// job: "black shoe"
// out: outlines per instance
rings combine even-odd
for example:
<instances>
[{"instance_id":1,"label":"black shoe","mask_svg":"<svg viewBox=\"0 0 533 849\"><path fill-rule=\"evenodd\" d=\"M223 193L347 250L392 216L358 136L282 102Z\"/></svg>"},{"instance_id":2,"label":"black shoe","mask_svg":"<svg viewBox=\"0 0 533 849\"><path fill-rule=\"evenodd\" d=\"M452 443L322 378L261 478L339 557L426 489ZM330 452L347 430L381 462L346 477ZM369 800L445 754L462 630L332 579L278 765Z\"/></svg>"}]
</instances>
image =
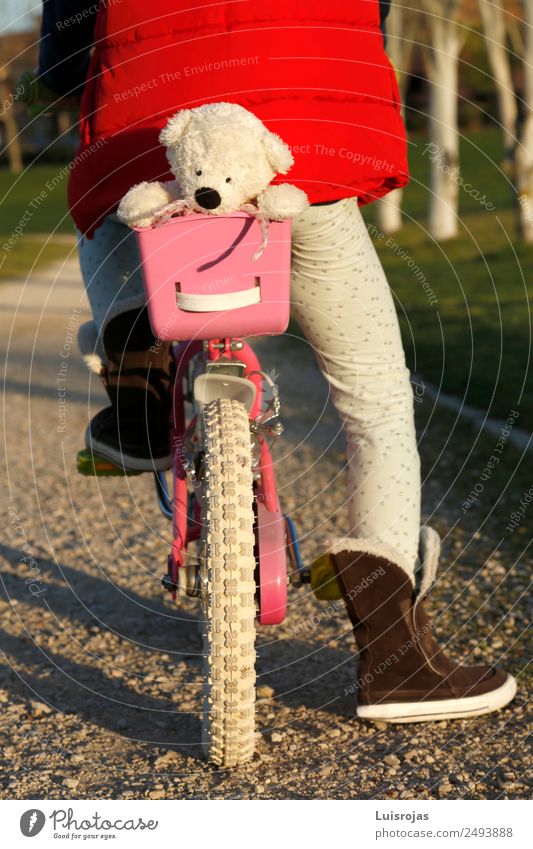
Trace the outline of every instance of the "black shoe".
<instances>
[{"instance_id":1,"label":"black shoe","mask_svg":"<svg viewBox=\"0 0 533 849\"><path fill-rule=\"evenodd\" d=\"M146 307L139 310L131 310L112 318L104 329L103 344L107 362L103 364L100 376L112 404L98 412L89 423L85 436L86 446L94 453L106 458L119 467L143 471L165 470L172 465L170 437L174 366L171 343L155 339L151 330Z\"/></svg>"}]
</instances>

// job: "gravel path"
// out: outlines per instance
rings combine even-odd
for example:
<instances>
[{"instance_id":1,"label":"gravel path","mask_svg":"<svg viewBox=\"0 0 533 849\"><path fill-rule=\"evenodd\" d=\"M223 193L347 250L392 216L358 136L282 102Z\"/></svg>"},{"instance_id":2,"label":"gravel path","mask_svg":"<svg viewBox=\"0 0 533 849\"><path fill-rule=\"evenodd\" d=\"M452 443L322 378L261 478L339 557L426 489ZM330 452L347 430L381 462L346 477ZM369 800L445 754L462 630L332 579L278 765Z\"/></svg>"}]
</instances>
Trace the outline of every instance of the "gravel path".
<instances>
[{"instance_id":1,"label":"gravel path","mask_svg":"<svg viewBox=\"0 0 533 849\"><path fill-rule=\"evenodd\" d=\"M480 437L449 412L437 411L422 390L417 408L425 476L424 514L445 538L442 567L431 603L441 638L454 636L454 654L504 663L520 679L518 699L502 713L476 720L397 727L356 722L353 715L354 648L343 611L317 602L307 589L291 590L289 616L282 626L258 632L258 753L252 764L231 773L214 770L201 761L199 746L201 647L192 600L177 608L160 588L170 529L156 508L151 478L87 479L75 473L75 459L90 410L100 407L104 393L82 364L71 338L75 323L89 317L75 262L69 261L56 280L56 268L35 276L25 288L16 282L2 287L1 329L6 351L4 434L7 480L2 492L5 535L2 547L0 724L2 769L1 798L403 798L525 798L529 797L526 698L528 649L523 634L530 618L525 606L531 563L527 507L516 528L505 530L532 481L518 451L506 443L498 468L475 490L498 437ZM275 453L283 507L292 513L301 534L306 559L318 552L325 535L343 531L345 476L342 438L311 354L301 339L291 337L257 342L266 367L278 371L287 430Z\"/></svg>"}]
</instances>

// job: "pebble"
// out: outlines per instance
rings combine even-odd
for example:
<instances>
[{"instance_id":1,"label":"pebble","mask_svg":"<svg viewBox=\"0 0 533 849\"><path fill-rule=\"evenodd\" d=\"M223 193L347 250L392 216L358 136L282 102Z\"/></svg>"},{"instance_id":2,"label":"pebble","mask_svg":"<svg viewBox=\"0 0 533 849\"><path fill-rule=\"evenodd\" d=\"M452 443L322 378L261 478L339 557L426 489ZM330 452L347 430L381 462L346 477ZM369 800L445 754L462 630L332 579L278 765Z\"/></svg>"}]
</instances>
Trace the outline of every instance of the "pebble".
<instances>
[{"instance_id":1,"label":"pebble","mask_svg":"<svg viewBox=\"0 0 533 849\"><path fill-rule=\"evenodd\" d=\"M505 792L509 793L514 791L520 788L520 785L518 784L514 781L509 781L511 782L504 782L501 786L504 791Z\"/></svg>"},{"instance_id":2,"label":"pebble","mask_svg":"<svg viewBox=\"0 0 533 849\"><path fill-rule=\"evenodd\" d=\"M157 758L154 765L156 770L158 770L175 767L179 765L181 761L180 756L175 751L170 751Z\"/></svg>"},{"instance_id":3,"label":"pebble","mask_svg":"<svg viewBox=\"0 0 533 849\"><path fill-rule=\"evenodd\" d=\"M329 732L329 737L332 738L337 738L341 736L342 734L341 730L337 728L333 729Z\"/></svg>"},{"instance_id":4,"label":"pebble","mask_svg":"<svg viewBox=\"0 0 533 849\"><path fill-rule=\"evenodd\" d=\"M284 737L284 735L278 732L273 732L270 737L271 742L275 743L279 743L283 741Z\"/></svg>"},{"instance_id":5,"label":"pebble","mask_svg":"<svg viewBox=\"0 0 533 849\"><path fill-rule=\"evenodd\" d=\"M75 789L77 788L79 783L79 779L71 778L67 778L62 781L62 785L66 787L71 789Z\"/></svg>"},{"instance_id":6,"label":"pebble","mask_svg":"<svg viewBox=\"0 0 533 849\"><path fill-rule=\"evenodd\" d=\"M45 704L39 701L31 701L30 703L33 714L38 717L52 713L52 708Z\"/></svg>"},{"instance_id":7,"label":"pebble","mask_svg":"<svg viewBox=\"0 0 533 849\"><path fill-rule=\"evenodd\" d=\"M257 687L257 697L260 699L270 699L274 697L275 693L275 689L269 685L264 684Z\"/></svg>"},{"instance_id":8,"label":"pebble","mask_svg":"<svg viewBox=\"0 0 533 849\"><path fill-rule=\"evenodd\" d=\"M389 755L384 758L384 763L385 763L389 766L395 768L399 767L401 765L401 761L400 760L397 756L393 755Z\"/></svg>"},{"instance_id":9,"label":"pebble","mask_svg":"<svg viewBox=\"0 0 533 849\"><path fill-rule=\"evenodd\" d=\"M440 796L445 796L449 794L449 793L453 791L453 787L448 781L444 781L439 785L438 790L439 797Z\"/></svg>"}]
</instances>

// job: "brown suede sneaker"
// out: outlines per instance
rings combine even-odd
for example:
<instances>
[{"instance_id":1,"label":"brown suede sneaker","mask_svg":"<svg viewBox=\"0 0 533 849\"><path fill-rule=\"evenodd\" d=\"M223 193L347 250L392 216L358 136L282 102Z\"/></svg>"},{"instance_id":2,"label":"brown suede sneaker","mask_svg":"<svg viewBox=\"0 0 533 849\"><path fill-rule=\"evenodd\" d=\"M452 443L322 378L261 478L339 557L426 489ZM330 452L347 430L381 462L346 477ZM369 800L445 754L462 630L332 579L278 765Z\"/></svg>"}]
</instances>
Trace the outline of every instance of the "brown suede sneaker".
<instances>
[{"instance_id":1,"label":"brown suede sneaker","mask_svg":"<svg viewBox=\"0 0 533 849\"><path fill-rule=\"evenodd\" d=\"M349 539L341 540L332 547L331 554L360 651L359 666L356 688L358 695L357 716L366 719L400 723L473 717L497 710L512 700L516 692L516 680L503 670L485 666L463 666L451 660L435 640L423 602L435 577L439 548L438 534L430 528L424 528L421 537L422 580L418 590L414 590L410 576L383 547L364 540Z\"/></svg>"}]
</instances>

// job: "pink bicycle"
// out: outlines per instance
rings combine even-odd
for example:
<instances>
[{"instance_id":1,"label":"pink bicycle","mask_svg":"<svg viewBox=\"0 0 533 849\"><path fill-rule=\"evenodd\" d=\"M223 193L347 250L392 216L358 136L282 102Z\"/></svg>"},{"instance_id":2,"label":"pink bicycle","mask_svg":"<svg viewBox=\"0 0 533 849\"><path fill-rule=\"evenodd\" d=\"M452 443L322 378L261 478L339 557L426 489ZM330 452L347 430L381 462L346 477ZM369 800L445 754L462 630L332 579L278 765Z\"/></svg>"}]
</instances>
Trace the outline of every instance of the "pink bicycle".
<instances>
[{"instance_id":1,"label":"pink bicycle","mask_svg":"<svg viewBox=\"0 0 533 849\"><path fill-rule=\"evenodd\" d=\"M287 586L292 577L309 580L301 564L293 523L281 513L267 438L281 435L279 390L262 368L255 353L241 337L282 334L288 325L290 300L290 222L272 223L267 243L260 257L252 259L262 242L261 226L252 216L240 213L217 218L196 214L173 219L162 226L136 230L155 345L185 338L174 346L176 372L172 422L173 470L171 491L162 472L155 473L159 506L172 523L173 540L163 584L175 598L181 594L198 597L202 605L204 626L204 716L202 738L205 754L211 762L224 767L236 766L251 758L254 750L255 704L255 626L279 624L286 616Z\"/></svg>"}]
</instances>

